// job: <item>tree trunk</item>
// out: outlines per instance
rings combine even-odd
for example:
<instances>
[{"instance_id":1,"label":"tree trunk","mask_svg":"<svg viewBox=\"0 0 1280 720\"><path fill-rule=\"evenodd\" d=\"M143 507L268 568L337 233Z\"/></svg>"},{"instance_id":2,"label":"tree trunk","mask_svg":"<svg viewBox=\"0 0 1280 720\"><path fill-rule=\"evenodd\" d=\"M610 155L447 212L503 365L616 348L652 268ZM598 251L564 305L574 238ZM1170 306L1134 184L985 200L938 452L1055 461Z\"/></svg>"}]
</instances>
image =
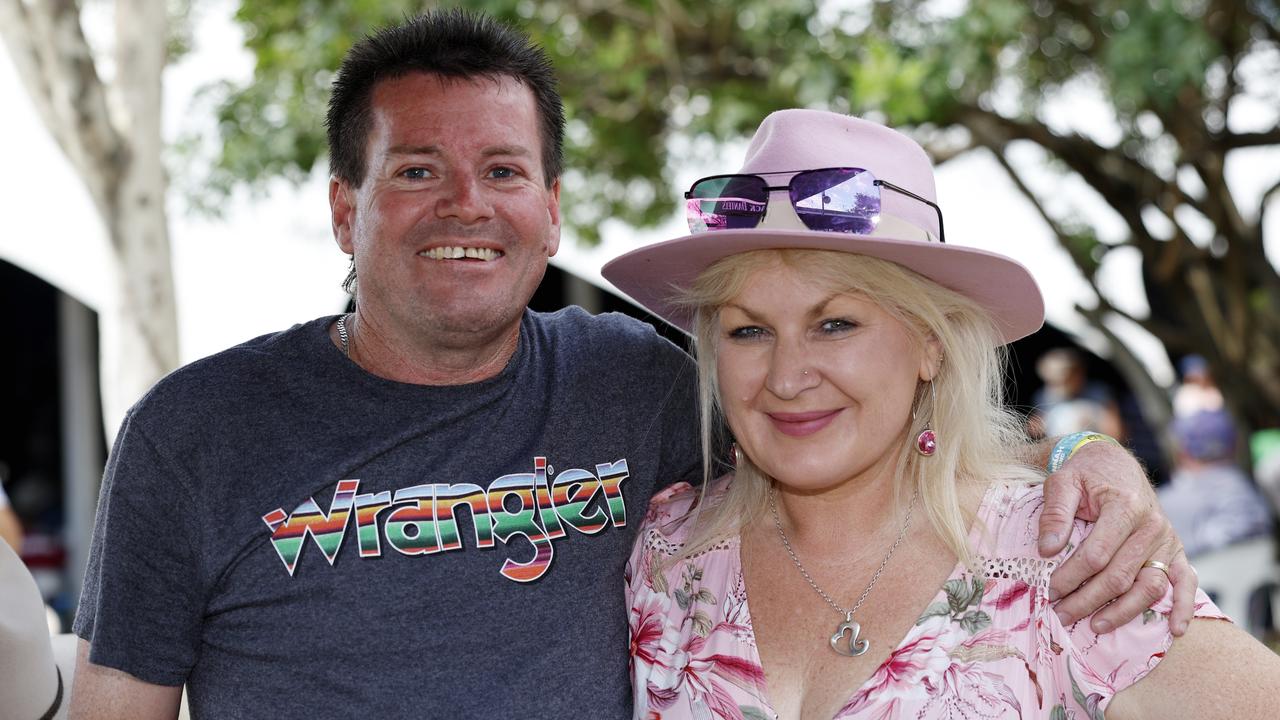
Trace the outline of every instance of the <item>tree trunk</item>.
<instances>
[{"instance_id":1,"label":"tree trunk","mask_svg":"<svg viewBox=\"0 0 1280 720\"><path fill-rule=\"evenodd\" d=\"M127 411L158 379L178 365L177 325L165 199L167 180L162 163L162 74L166 61L168 25L165 3L150 0L116 0L116 53L117 75L114 84L123 107L120 135L128 154L119 174L107 225L117 263L118 303L115 328L103 327L104 338L102 363L104 420L111 436Z\"/></svg>"},{"instance_id":2,"label":"tree trunk","mask_svg":"<svg viewBox=\"0 0 1280 720\"><path fill-rule=\"evenodd\" d=\"M80 24L78 4L71 0L50 0L28 4L23 0L0 0L0 34L46 127L80 174L108 232L115 267L107 269L114 285L113 300L99 312L104 427L112 440L126 411L155 381L178 365L177 325L165 204L167 181L161 162L163 139L161 129L161 75L167 58L168 24L166 4L152 0L120 0L116 6L115 79L110 86L103 82Z\"/></svg>"}]
</instances>

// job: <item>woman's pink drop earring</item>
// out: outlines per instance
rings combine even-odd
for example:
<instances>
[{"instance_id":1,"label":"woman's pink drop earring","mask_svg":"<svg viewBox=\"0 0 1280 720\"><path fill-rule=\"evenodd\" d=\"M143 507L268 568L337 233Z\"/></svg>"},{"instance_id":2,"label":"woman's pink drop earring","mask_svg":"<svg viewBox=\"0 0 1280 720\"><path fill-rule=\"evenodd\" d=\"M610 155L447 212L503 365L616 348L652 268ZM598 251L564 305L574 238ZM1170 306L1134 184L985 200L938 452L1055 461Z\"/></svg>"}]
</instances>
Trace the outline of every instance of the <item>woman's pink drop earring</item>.
<instances>
[{"instance_id":1,"label":"woman's pink drop earring","mask_svg":"<svg viewBox=\"0 0 1280 720\"><path fill-rule=\"evenodd\" d=\"M920 455L928 457L933 455L937 449L937 437L935 432L930 427L927 421L925 426L916 437L916 450ZM931 403L930 414L931 416L936 405L936 391L932 379L930 379ZM915 419L916 414L913 407L913 419Z\"/></svg>"}]
</instances>

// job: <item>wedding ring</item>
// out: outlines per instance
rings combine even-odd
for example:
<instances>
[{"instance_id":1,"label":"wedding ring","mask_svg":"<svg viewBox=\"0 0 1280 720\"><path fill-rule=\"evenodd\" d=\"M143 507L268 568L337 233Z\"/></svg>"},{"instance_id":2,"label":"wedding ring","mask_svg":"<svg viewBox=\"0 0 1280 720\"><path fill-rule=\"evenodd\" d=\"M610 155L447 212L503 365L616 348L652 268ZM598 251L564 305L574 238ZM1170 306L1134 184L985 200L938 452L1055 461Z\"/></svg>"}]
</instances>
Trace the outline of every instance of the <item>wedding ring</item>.
<instances>
[{"instance_id":1,"label":"wedding ring","mask_svg":"<svg viewBox=\"0 0 1280 720\"><path fill-rule=\"evenodd\" d=\"M1142 565L1143 568L1154 568L1165 574L1167 580L1172 581L1168 571L1168 565L1163 562L1155 560L1149 560Z\"/></svg>"}]
</instances>

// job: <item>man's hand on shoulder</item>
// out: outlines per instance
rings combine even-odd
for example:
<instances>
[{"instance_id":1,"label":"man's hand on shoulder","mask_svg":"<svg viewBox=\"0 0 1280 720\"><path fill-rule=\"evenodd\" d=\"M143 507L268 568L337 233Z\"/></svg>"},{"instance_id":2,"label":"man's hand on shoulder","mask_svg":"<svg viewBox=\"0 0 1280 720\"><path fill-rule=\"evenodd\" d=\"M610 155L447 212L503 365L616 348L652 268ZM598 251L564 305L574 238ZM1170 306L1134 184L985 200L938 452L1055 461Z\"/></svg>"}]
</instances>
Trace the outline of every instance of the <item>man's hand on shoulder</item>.
<instances>
[{"instance_id":1,"label":"man's hand on shoulder","mask_svg":"<svg viewBox=\"0 0 1280 720\"><path fill-rule=\"evenodd\" d=\"M1095 613L1090 626L1097 633L1106 633L1136 617L1162 597L1170 581L1174 587L1174 601L1169 623L1174 635L1182 635L1192 615L1197 579L1141 465L1127 450L1112 442L1091 442L1079 447L1045 483L1045 506L1041 516L1039 545L1042 556L1054 556L1066 546L1074 516L1095 524L1089 536L1052 575L1050 589L1059 616L1065 625ZM1167 577L1164 571L1143 564L1153 560L1168 564Z\"/></svg>"}]
</instances>

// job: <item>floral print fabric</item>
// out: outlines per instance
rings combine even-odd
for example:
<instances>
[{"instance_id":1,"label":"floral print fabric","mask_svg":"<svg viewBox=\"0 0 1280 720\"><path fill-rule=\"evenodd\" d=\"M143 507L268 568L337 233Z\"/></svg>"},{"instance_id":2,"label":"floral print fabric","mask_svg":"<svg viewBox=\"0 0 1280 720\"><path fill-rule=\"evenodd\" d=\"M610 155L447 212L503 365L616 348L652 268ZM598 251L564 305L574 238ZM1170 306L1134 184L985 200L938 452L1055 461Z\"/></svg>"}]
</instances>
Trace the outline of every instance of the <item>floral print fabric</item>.
<instances>
[{"instance_id":1,"label":"floral print fabric","mask_svg":"<svg viewBox=\"0 0 1280 720\"><path fill-rule=\"evenodd\" d=\"M1161 659L1172 641L1166 618L1172 604L1171 590L1139 618L1105 636L1092 633L1086 620L1064 628L1048 601L1048 578L1053 569L1088 535L1090 525L1077 520L1067 549L1056 558L1040 558L1035 541L1043 498L1040 484L997 484L987 492L969 540L982 562L977 572L959 564L894 651L861 687L854 690L836 718L1049 718L1053 720L1099 720L1114 694L1143 678ZM654 497L627 567L626 581L631 633L631 667L636 718L776 718L766 698L765 678L755 643L736 537L723 541L708 551L675 564L664 562L678 551L689 530L685 521L698 492L683 482ZM1197 591L1195 616L1226 619L1202 591Z\"/></svg>"}]
</instances>

